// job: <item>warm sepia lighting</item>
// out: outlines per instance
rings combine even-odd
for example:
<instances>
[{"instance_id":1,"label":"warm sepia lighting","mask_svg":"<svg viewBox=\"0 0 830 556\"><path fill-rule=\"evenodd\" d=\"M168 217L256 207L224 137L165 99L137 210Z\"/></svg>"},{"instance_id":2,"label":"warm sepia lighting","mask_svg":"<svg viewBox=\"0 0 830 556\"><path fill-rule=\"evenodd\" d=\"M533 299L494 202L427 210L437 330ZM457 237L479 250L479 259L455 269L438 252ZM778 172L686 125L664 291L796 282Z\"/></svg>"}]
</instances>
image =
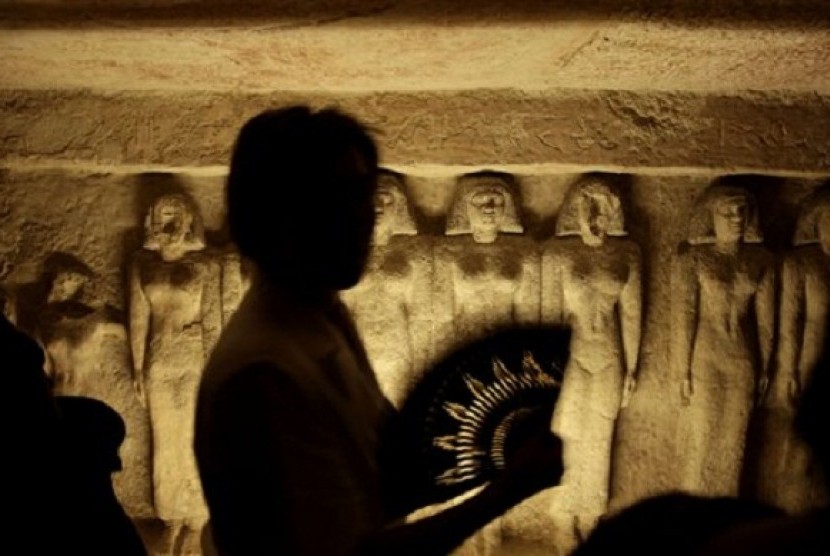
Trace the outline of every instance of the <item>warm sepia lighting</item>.
<instances>
[{"instance_id":1,"label":"warm sepia lighting","mask_svg":"<svg viewBox=\"0 0 830 556\"><path fill-rule=\"evenodd\" d=\"M644 13L638 1L574 2L465 2L285 1L238 8L233 1L123 0L116 1L10 0L0 10L0 307L43 346L57 393L97 397L122 414L128 430L120 451L124 469L113 478L119 500L155 553L198 553L207 512L191 447L196 388L207 356L250 285L253 270L227 239L222 190L234 137L243 121L264 108L298 103L338 107L367 123L376 134L384 170L380 173L372 251L362 282L341 295L354 317L382 390L397 408L440 358L466 343L510 326L568 324L574 335L551 428L564 440L565 472L560 485L529 500L465 545L462 554L509 553L517 545L564 552L590 531L601 516L657 492L673 490L757 498L795 512L826 502L806 448L791 432L795 406L827 335L825 320L830 310L830 125L830 33L818 24L830 11L814 2L763 2L752 14L737 0L707 9L682 0ZM478 465L474 446L456 435L434 439L460 459L436 480L450 482ZM460 423L473 417L446 400L447 411ZM511 392L501 391L478 405L489 408ZM469 381L473 394L497 386ZM296 207L274 206L274 218Z\"/></svg>"}]
</instances>

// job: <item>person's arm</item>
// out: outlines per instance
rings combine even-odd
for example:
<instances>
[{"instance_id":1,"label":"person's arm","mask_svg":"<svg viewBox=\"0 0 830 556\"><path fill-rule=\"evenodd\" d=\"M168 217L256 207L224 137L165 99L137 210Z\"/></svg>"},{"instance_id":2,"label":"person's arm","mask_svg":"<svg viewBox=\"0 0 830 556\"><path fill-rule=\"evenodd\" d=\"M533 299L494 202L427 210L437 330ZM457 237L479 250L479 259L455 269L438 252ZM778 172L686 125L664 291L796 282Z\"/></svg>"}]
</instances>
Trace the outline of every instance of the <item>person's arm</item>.
<instances>
[{"instance_id":1,"label":"person's arm","mask_svg":"<svg viewBox=\"0 0 830 556\"><path fill-rule=\"evenodd\" d=\"M397 522L370 536L363 545L360 556L417 556L447 554L459 546L469 537L488 523L532 495L546 488L555 486L561 477L563 469L561 440L545 429L539 431L508 461L508 469L498 476L478 493L459 504L434 515L409 523Z\"/></svg>"},{"instance_id":2,"label":"person's arm","mask_svg":"<svg viewBox=\"0 0 830 556\"><path fill-rule=\"evenodd\" d=\"M757 334L761 359L761 366L757 387L757 399L759 403L763 401L766 395L770 380L771 362L773 350L775 315L775 272L773 264L767 263L755 295L755 311L757 323Z\"/></svg>"},{"instance_id":3,"label":"person's arm","mask_svg":"<svg viewBox=\"0 0 830 556\"><path fill-rule=\"evenodd\" d=\"M542 324L565 324L565 312L563 294L563 279L562 274L566 262L564 257L557 253L557 249L561 249L565 242L553 240L547 245L543 252L541 260L541 297L540 319Z\"/></svg>"},{"instance_id":4,"label":"person's arm","mask_svg":"<svg viewBox=\"0 0 830 556\"><path fill-rule=\"evenodd\" d=\"M800 390L799 369L799 361L801 352L803 332L800 322L803 318L805 307L805 298L803 272L795 255L791 254L785 260L782 268L779 319L779 334L777 356L777 371L779 375L779 380L786 379L786 387L788 401L794 406Z\"/></svg>"},{"instance_id":5,"label":"person's arm","mask_svg":"<svg viewBox=\"0 0 830 556\"><path fill-rule=\"evenodd\" d=\"M150 305L144 293L141 281L141 265L143 258L139 255L135 255L131 261L128 273L129 287L129 330L133 367L133 382L136 393L143 407L147 408L147 402L144 381L144 371L145 353L150 326Z\"/></svg>"},{"instance_id":6,"label":"person's arm","mask_svg":"<svg viewBox=\"0 0 830 556\"><path fill-rule=\"evenodd\" d=\"M636 386L638 359L640 347L642 323L642 294L641 261L639 249L634 243L628 246L629 270L628 279L622 290L620 297L620 323L625 365L625 373L621 403L621 407L627 407Z\"/></svg>"},{"instance_id":7,"label":"person's arm","mask_svg":"<svg viewBox=\"0 0 830 556\"><path fill-rule=\"evenodd\" d=\"M697 324L699 316L699 294L697 270L694 266L692 253L679 253L673 260L671 272L672 302L671 306L673 367L680 376L681 380L681 398L684 403L688 403L694 393L694 379L692 375L691 360L695 341Z\"/></svg>"}]
</instances>

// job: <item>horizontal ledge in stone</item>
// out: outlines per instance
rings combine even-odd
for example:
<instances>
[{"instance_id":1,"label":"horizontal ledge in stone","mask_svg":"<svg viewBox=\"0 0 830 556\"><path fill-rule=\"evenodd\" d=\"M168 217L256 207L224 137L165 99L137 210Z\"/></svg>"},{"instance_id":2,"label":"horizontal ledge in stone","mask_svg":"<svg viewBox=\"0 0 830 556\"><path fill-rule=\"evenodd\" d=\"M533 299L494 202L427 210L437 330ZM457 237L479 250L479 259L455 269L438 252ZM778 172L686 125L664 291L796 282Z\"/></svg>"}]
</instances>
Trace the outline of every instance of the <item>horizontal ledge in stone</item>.
<instances>
[{"instance_id":1,"label":"horizontal ledge in stone","mask_svg":"<svg viewBox=\"0 0 830 556\"><path fill-rule=\"evenodd\" d=\"M730 174L760 173L757 168L739 167L706 168L702 167L627 167L604 165L581 165L550 163L512 164L500 165L490 164L468 165L444 164L394 164L381 161L382 167L413 177L436 178L456 177L465 174L485 170L503 172L515 175L554 175L599 172L648 176L695 176L714 177ZM0 173L7 171L15 173L49 173L133 175L145 173L158 173L177 174L198 177L225 177L228 172L228 165L192 166L175 166L156 164L104 164L81 160L72 160L41 158L21 158L12 156L0 161ZM826 179L830 171L803 171L769 168L763 168L763 175L784 178Z\"/></svg>"},{"instance_id":2,"label":"horizontal ledge in stone","mask_svg":"<svg viewBox=\"0 0 830 556\"><path fill-rule=\"evenodd\" d=\"M331 94L290 92L231 94L192 92L95 92L83 90L0 90L0 158L8 161L66 161L110 165L156 165L172 167L220 166L226 164L238 129L249 118L263 109L301 103L317 107L337 107L358 117L375 130L384 163L395 166L450 165L471 167L546 164L620 169L675 168L817 174L830 172L830 97L812 93L779 92L773 93L747 92L726 93L557 90L530 93L513 90L439 91L408 93Z\"/></svg>"}]
</instances>

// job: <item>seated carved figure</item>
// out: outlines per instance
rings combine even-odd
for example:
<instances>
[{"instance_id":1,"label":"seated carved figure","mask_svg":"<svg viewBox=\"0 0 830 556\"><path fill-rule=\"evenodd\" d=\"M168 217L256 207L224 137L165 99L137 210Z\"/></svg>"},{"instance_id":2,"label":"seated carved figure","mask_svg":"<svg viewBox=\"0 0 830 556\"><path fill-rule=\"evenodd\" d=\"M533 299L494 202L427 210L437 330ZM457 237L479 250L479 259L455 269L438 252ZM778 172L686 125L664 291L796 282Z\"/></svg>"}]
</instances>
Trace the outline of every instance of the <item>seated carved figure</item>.
<instances>
[{"instance_id":1,"label":"seated carved figure","mask_svg":"<svg viewBox=\"0 0 830 556\"><path fill-rule=\"evenodd\" d=\"M404 190L403 176L390 171L381 171L375 196L376 223L372 243L372 249L364 275L356 286L342 293L341 297L351 311L382 390L395 406L399 407L424 368L430 338L430 291L432 272L431 250L421 239L413 237L417 232Z\"/></svg>"},{"instance_id":2,"label":"seated carved figure","mask_svg":"<svg viewBox=\"0 0 830 556\"><path fill-rule=\"evenodd\" d=\"M556 238L545 245L542 262L542 319L546 322L570 324L573 331L570 360L565 372L559 403L553 419L553 429L564 441L565 475L552 507L555 518L571 518L576 529L583 535L607 509L613 441L617 416L620 408L626 406L634 388L641 337L642 292L641 281L641 259L639 246L627 238L620 194L610 176L591 174L576 182L566 196L557 221Z\"/></svg>"},{"instance_id":3,"label":"seated carved figure","mask_svg":"<svg viewBox=\"0 0 830 556\"><path fill-rule=\"evenodd\" d=\"M511 176L494 172L481 172L462 176L458 181L455 198L449 213L446 228L447 239L436 250L436 303L437 320L436 341L440 351L459 345L510 325L538 323L539 297L539 260L531 241L518 235L524 232L519 216L514 182Z\"/></svg>"},{"instance_id":4,"label":"seated carved figure","mask_svg":"<svg viewBox=\"0 0 830 556\"><path fill-rule=\"evenodd\" d=\"M674 365L682 380L682 400L688 406L681 418L681 486L692 493L715 495L737 495L743 468L747 429L756 398L762 397L767 387L773 335L774 313L774 265L770 255L763 247L755 199L745 188L718 181L706 190L695 206L689 229L689 247L674 260L672 324Z\"/></svg>"},{"instance_id":5,"label":"seated carved figure","mask_svg":"<svg viewBox=\"0 0 830 556\"><path fill-rule=\"evenodd\" d=\"M178 543L185 528L200 529L207 518L207 510L203 498L192 447L196 396L202 368L220 332L221 320L220 266L216 258L206 251L201 218L193 201L182 194L168 194L157 198L149 209L145 222L145 241L143 249L134 254L129 266L130 329L136 388L149 413L152 431L152 460L155 509L158 517L172 527L172 544Z\"/></svg>"}]
</instances>

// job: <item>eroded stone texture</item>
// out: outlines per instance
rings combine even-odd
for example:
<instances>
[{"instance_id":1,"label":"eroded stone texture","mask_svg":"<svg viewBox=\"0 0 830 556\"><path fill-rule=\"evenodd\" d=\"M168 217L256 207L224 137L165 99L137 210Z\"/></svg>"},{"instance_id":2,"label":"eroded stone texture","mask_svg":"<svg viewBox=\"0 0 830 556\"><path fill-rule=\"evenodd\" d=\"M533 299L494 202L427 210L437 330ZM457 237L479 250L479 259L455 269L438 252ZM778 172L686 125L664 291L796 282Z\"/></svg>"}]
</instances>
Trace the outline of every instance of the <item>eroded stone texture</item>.
<instances>
[{"instance_id":1,"label":"eroded stone texture","mask_svg":"<svg viewBox=\"0 0 830 556\"><path fill-rule=\"evenodd\" d=\"M37 326L33 333L45 349L47 374L53 379L55 395L86 396L103 401L121 415L126 427L126 436L119 450L123 469L113 477L113 484L119 500L128 514L139 517L153 517L149 422L147 412L140 404L133 387L128 337L122 316L110 306L103 304L95 297L94 286L95 276L84 263L71 255L56 253L49 257L44 265L47 293L38 309Z\"/></svg>"},{"instance_id":2,"label":"eroded stone texture","mask_svg":"<svg viewBox=\"0 0 830 556\"><path fill-rule=\"evenodd\" d=\"M130 335L138 395L149 412L152 428L154 502L157 516L180 531L183 526L199 529L208 518L192 446L197 388L204 364L219 335L222 320L220 263L214 255L206 251L202 220L192 200L181 194L172 193L158 197L149 208L144 224L144 248L134 254L129 264L129 313Z\"/></svg>"},{"instance_id":3,"label":"eroded stone texture","mask_svg":"<svg viewBox=\"0 0 830 556\"><path fill-rule=\"evenodd\" d=\"M226 165L236 132L245 121L263 109L297 103L339 107L382 131L378 135L383 162L389 165L434 164L469 165L480 168L514 164L551 163L611 168L647 168L748 169L763 172L830 172L830 128L822 124L830 113L830 99L823 95L789 92L752 92L718 93L554 89L543 93L484 89L475 91L365 93L341 96L312 93L241 93L42 91L0 90L0 156L9 161L85 161L106 164L155 164L184 167Z\"/></svg>"},{"instance_id":4,"label":"eroded stone texture","mask_svg":"<svg viewBox=\"0 0 830 556\"><path fill-rule=\"evenodd\" d=\"M426 362L431 359L432 305L431 297L433 264L431 244L422 238L418 238L402 175L388 171L381 173L375 200L376 225L373 240L373 246L365 274L354 288L340 294L352 314L383 392L395 406L399 407L425 369Z\"/></svg>"},{"instance_id":5,"label":"eroded stone texture","mask_svg":"<svg viewBox=\"0 0 830 556\"><path fill-rule=\"evenodd\" d=\"M756 400L764 395L768 385L775 318L775 269L771 254L763 246L756 198L748 191L725 181L712 185L697 201L689 223L688 249L682 250L675 260L674 302L672 323L674 365L681 382L680 393L686 408L682 423L683 454L681 484L688 491L711 495L738 495L743 470L748 425Z\"/></svg>"},{"instance_id":6,"label":"eroded stone texture","mask_svg":"<svg viewBox=\"0 0 830 556\"><path fill-rule=\"evenodd\" d=\"M551 427L564 441L565 471L551 510L566 530L575 529L584 535L607 509L609 495L612 446L617 415L621 407L627 406L636 382L642 323L641 259L639 245L623 237L627 235L621 197L613 177L596 174L583 177L573 185L560 210L556 227L557 239L546 243L542 261L542 321L569 324L573 331L571 353Z\"/></svg>"}]
</instances>

